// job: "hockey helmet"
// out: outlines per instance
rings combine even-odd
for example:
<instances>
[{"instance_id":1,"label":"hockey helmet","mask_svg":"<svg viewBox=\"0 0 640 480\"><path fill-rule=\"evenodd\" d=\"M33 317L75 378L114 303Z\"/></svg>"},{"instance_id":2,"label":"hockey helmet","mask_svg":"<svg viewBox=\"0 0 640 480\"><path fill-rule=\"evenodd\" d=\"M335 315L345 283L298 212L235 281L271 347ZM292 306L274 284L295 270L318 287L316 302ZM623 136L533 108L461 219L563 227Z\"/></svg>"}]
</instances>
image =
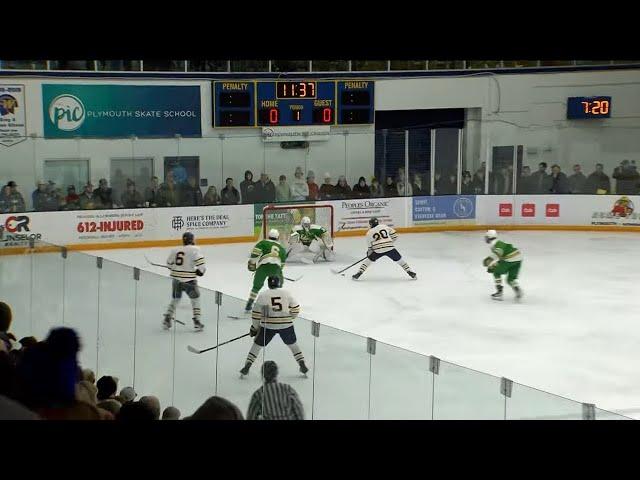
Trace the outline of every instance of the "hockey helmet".
<instances>
[{"instance_id":1,"label":"hockey helmet","mask_svg":"<svg viewBox=\"0 0 640 480\"><path fill-rule=\"evenodd\" d=\"M272 240L278 240L279 238L279 231L276 229L271 229L268 234L268 238Z\"/></svg>"},{"instance_id":2,"label":"hockey helmet","mask_svg":"<svg viewBox=\"0 0 640 480\"><path fill-rule=\"evenodd\" d=\"M488 243L497 238L497 232L494 230L488 230L485 234L485 241Z\"/></svg>"},{"instance_id":3,"label":"hockey helmet","mask_svg":"<svg viewBox=\"0 0 640 480\"><path fill-rule=\"evenodd\" d=\"M376 217L372 217L369 221L369 224L371 228L373 228L379 225L379 222L377 218Z\"/></svg>"},{"instance_id":4,"label":"hockey helmet","mask_svg":"<svg viewBox=\"0 0 640 480\"><path fill-rule=\"evenodd\" d=\"M306 216L301 219L301 225L304 227L310 227L311 223L311 219L308 217Z\"/></svg>"},{"instance_id":5,"label":"hockey helmet","mask_svg":"<svg viewBox=\"0 0 640 480\"><path fill-rule=\"evenodd\" d=\"M193 245L195 242L195 238L192 232L185 232L182 236L183 245Z\"/></svg>"},{"instance_id":6,"label":"hockey helmet","mask_svg":"<svg viewBox=\"0 0 640 480\"><path fill-rule=\"evenodd\" d=\"M275 276L271 276L269 277L268 278L268 287L271 289L279 288L281 284L281 280L280 277Z\"/></svg>"}]
</instances>

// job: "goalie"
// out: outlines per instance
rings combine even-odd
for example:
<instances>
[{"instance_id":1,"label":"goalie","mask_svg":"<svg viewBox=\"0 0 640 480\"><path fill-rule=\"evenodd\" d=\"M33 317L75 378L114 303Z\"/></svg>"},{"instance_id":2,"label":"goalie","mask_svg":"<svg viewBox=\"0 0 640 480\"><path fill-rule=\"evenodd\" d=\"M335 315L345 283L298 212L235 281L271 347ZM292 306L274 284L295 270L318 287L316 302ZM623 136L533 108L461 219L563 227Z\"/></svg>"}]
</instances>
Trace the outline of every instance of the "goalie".
<instances>
[{"instance_id":1,"label":"goalie","mask_svg":"<svg viewBox=\"0 0 640 480\"><path fill-rule=\"evenodd\" d=\"M314 263L322 257L326 261L330 261L334 259L333 244L332 238L329 232L323 227L318 225L312 224L309 217L302 217L301 224L293 227L289 240L289 253L304 263ZM312 256L312 261L307 257Z\"/></svg>"}]
</instances>

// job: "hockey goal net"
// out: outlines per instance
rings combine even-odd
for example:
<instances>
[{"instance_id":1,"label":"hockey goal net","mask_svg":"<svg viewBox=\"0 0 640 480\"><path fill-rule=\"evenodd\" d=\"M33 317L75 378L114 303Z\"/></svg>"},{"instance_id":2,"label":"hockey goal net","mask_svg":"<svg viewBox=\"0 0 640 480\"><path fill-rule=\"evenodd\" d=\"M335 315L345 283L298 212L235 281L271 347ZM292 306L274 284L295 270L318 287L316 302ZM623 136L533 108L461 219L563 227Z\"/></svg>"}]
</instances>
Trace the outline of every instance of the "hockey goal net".
<instances>
[{"instance_id":1,"label":"hockey goal net","mask_svg":"<svg viewBox=\"0 0 640 480\"><path fill-rule=\"evenodd\" d=\"M287 245L294 226L300 225L302 218L306 216L310 218L312 224L318 225L324 227L334 238L334 211L332 205L312 204L297 204L295 205L271 205L264 207L263 212L262 227L260 235L261 240L267 238L269 230L275 228L280 232L279 242Z\"/></svg>"}]
</instances>

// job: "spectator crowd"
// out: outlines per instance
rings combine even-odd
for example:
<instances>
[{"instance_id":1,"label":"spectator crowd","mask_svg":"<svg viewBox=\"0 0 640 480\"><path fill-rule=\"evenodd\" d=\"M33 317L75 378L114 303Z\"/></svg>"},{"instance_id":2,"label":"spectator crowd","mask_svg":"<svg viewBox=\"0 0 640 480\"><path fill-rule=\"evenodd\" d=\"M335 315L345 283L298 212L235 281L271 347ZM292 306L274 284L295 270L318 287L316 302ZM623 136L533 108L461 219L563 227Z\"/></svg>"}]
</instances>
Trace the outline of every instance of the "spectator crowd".
<instances>
[{"instance_id":1,"label":"spectator crowd","mask_svg":"<svg viewBox=\"0 0 640 480\"><path fill-rule=\"evenodd\" d=\"M411 172L407 175L401 166L394 175L385 175L382 180L372 176L369 181L362 175L352 187L348 184L345 176L341 175L336 179L327 171L319 181L313 171L307 171L306 178L302 167L297 166L292 179L284 174L279 175L276 183L264 172L255 181L253 171L247 170L237 188L232 177L226 178L224 186L219 190L209 185L204 195L196 178L191 176L180 182L176 179L173 171L168 171L164 182L154 175L143 189L139 191L134 180L120 176L117 187L109 186L106 178L99 179L97 189L90 181L78 191L75 185L67 185L66 192L52 181L39 181L31 196L33 211L81 210L125 208L250 204L257 203L284 203L306 201L432 195L429 172ZM633 195L640 194L640 176L635 161L624 159L611 175L615 182L615 192L601 162L596 164L593 172L586 176L578 163L572 167L573 173L567 176L556 163L549 170L547 163L541 162L534 173L529 166L523 166L517 179L514 192L513 166L495 167L489 172L488 193L493 194L620 194ZM0 189L0 213L26 212L26 202L15 181L10 181ZM461 176L461 194L483 194L485 190L485 162L473 174L465 169ZM433 195L453 195L457 193L457 171L435 171Z\"/></svg>"},{"instance_id":2,"label":"spectator crowd","mask_svg":"<svg viewBox=\"0 0 640 480\"><path fill-rule=\"evenodd\" d=\"M74 330L66 327L53 328L43 342L31 337L26 337L19 340L11 333L12 311L8 303L0 302L0 420L112 420L126 422L134 421L181 420L181 411L173 405L162 409L159 399L151 394L138 398L138 393L130 386L119 389L117 377L106 375L97 379L93 370L81 368L78 357L81 347L80 339ZM265 361L262 370L264 382L252 395L246 417L250 420L304 420L304 410L298 394L290 385L278 382L278 367L274 361ZM245 418L236 405L223 397L213 396L204 401L194 412L182 420L241 420Z\"/></svg>"}]
</instances>

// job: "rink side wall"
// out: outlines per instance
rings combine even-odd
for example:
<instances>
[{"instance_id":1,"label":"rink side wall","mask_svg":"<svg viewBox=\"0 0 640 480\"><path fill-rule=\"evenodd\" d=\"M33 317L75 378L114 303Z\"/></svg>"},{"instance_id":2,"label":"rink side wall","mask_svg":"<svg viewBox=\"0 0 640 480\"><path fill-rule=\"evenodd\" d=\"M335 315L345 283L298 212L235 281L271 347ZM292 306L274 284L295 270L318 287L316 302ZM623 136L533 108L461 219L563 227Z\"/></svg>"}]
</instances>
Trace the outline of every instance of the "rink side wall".
<instances>
[{"instance_id":1,"label":"rink side wall","mask_svg":"<svg viewBox=\"0 0 640 480\"><path fill-rule=\"evenodd\" d=\"M336 237L365 235L368 219L374 216L401 232L456 231L493 229L504 230L640 231L640 196L559 195L471 196L432 196L330 201L334 208L334 229ZM0 215L0 224L6 227L0 245L0 254L21 254L28 250L30 240L35 240L38 251L53 251L55 247L40 247L48 244L66 247L71 250L88 250L118 248L146 248L178 245L183 232L192 231L201 245L256 241L260 232L262 205L237 205L178 208L158 208L57 212L35 212Z\"/></svg>"}]
</instances>

